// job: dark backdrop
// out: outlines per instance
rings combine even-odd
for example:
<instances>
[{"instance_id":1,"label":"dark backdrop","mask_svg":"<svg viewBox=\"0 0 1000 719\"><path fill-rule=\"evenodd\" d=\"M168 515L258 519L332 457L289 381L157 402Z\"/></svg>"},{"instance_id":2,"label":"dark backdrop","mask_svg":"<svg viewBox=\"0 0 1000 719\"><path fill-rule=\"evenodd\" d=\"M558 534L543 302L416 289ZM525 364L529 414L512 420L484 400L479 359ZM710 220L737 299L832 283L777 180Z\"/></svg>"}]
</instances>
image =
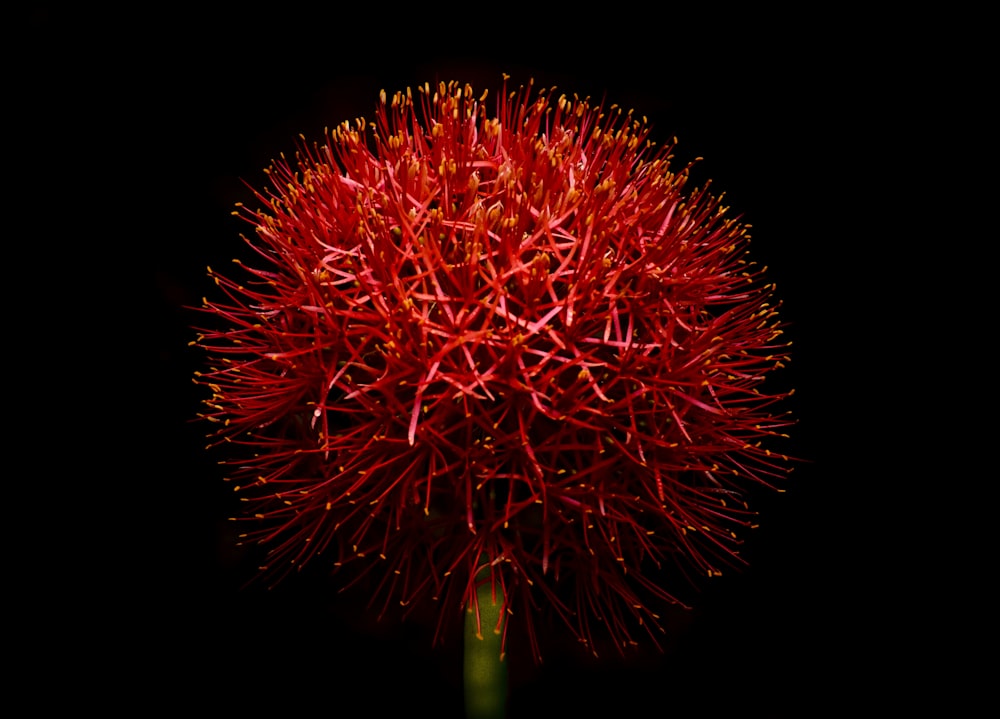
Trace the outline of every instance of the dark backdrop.
<instances>
[{"instance_id":1,"label":"dark backdrop","mask_svg":"<svg viewBox=\"0 0 1000 719\"><path fill-rule=\"evenodd\" d=\"M237 507L194 417L201 395L190 379L202 359L191 346L192 307L213 290L204 266L223 266L242 249L232 204L251 199L244 182L261 187L269 160L342 120L371 115L380 92L453 78L496 93L502 75L618 103L651 118L656 140L678 139L678 164L701 156L696 182L709 178L753 227L752 253L776 281L793 344L793 361L780 379L797 390L791 406L799 420L786 451L803 458L784 493L757 497L761 527L746 538L749 569L705 584L661 653L647 650L593 660L556 633L541 668L526 662L511 666L511 717L681 715L813 716L885 686L884 655L899 651L896 608L887 599L895 540L883 536L890 458L876 449L884 437L883 419L871 413L873 398L886 399L887 356L872 340L891 344L894 330L875 317L873 279L888 238L861 220L885 161L858 140L889 131L871 103L891 90L856 68L874 47L868 34L853 28L849 43L794 18L622 8L386 7L308 11L244 9L231 15L153 9L124 15L45 9L30 13L11 31L26 49L17 84L29 112L32 182L48 188L34 219L69 208L43 258L74 292L66 304L72 348L60 371L78 379L69 411L84 442L76 463L85 468L66 496L81 501L58 552L77 568L60 581L55 606L68 620L71 650L56 661L89 676L99 662L109 662L86 696L133 705L139 716L160 705L224 713L278 711L284 716L461 716L460 644L431 648L431 630L420 621L374 623L359 596L338 594L322 576L308 576L269 592L242 588L253 560L233 549L228 517Z\"/></svg>"}]
</instances>

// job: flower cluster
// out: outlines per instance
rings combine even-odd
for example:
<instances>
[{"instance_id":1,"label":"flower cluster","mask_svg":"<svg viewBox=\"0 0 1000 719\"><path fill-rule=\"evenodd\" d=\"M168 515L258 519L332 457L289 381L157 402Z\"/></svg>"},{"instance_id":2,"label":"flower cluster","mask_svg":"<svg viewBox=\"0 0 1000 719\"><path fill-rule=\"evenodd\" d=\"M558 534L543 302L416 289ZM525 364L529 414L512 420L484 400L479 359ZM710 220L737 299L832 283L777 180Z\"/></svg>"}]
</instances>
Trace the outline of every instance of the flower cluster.
<instances>
[{"instance_id":1,"label":"flower cluster","mask_svg":"<svg viewBox=\"0 0 1000 719\"><path fill-rule=\"evenodd\" d=\"M268 573L277 578L324 554L338 567L352 563L377 580L380 602L442 602L442 623L473 601L484 573L505 592L509 621L538 649L533 617L542 607L556 612L581 641L592 645L598 624L622 647L638 625L654 636L656 601L677 601L655 578L664 563L712 576L738 559L738 530L753 521L740 492L785 475L788 462L765 446L790 423L777 406L787 393L764 391L762 382L787 356L772 286L747 256L747 226L730 217L707 188L687 190L688 170L673 171L668 148L652 145L647 124L618 109L527 87L500 96L493 116L468 85L443 84L381 97L375 122L341 123L320 144L302 146L294 163L283 158L268 170L272 188L256 194L260 208L237 210L256 230L247 241L261 259L237 280L210 271L225 297L204 303L214 320L198 331L212 365L195 378L212 392L203 415L235 452L231 477L248 504L246 540L269 545Z\"/></svg>"}]
</instances>

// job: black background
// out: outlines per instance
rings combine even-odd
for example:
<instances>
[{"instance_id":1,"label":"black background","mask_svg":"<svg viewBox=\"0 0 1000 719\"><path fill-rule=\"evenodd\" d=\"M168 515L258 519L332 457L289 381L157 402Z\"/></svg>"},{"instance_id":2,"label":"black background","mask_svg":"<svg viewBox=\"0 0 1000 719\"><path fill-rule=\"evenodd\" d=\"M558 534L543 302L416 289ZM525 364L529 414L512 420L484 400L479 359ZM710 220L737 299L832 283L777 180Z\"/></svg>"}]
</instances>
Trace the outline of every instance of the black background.
<instances>
[{"instance_id":1,"label":"black background","mask_svg":"<svg viewBox=\"0 0 1000 719\"><path fill-rule=\"evenodd\" d=\"M286 8L213 15L168 9L104 15L49 7L28 13L8 30L24 52L12 83L20 94L29 196L22 205L49 239L34 274L67 290L51 399L39 402L47 423L53 402L67 415L61 452L76 452L50 475L67 486L55 502L68 516L50 559L60 568L44 602L59 629L33 666L69 668L71 676L102 676L83 690L90 700L124 702L142 716L151 707L197 707L223 713L461 716L460 644L431 647L432 630L421 620L376 622L364 609L366 597L336 594L336 583L311 575L269 592L243 588L254 559L234 549L228 517L237 508L194 417L201 395L190 379L202 359L192 347L192 307L213 290L204 266L223 267L243 251L232 206L264 183L263 168L281 152L293 153L299 132L312 139L339 121L372 114L379 93L453 78L496 93L502 75L620 104L650 118L659 141L678 137L677 164L701 157L694 180L711 179L753 229L752 253L777 283L794 357L780 381L797 390L790 406L799 420L786 451L802 458L783 493L757 497L761 527L746 538L747 570L705 583L690 612L677 618L664 650L592 659L556 631L546 647L543 667L515 655L511 668L510 717L680 715L812 716L834 707L898 705L899 657L915 661L936 629L924 618L920 633L897 600L915 551L893 524L910 502L912 455L904 462L891 438L915 421L902 404L895 350L906 330L883 258L895 255L894 273L906 272L905 236L885 189L898 169L889 139L900 128L892 107L907 100L915 55L887 62L879 45L886 31L831 16L688 13L669 6L650 14L633 7L374 6L301 11ZM56 319L49 315L42 329L33 321L27 332L50 336ZM933 556L919 558L925 574Z\"/></svg>"}]
</instances>

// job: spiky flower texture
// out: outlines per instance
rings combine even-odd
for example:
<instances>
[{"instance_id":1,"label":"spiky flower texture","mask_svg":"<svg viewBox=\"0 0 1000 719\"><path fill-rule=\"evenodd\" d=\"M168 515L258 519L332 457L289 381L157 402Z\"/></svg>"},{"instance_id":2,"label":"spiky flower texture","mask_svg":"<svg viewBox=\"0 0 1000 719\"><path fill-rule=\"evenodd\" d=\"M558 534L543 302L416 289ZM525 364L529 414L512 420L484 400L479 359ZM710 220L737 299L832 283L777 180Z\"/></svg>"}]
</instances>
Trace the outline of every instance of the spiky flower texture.
<instances>
[{"instance_id":1,"label":"spiky flower texture","mask_svg":"<svg viewBox=\"0 0 1000 719\"><path fill-rule=\"evenodd\" d=\"M705 188L685 191L689 172L671 170L669 150L651 144L647 124L620 110L525 87L507 94L506 84L493 116L469 86L452 83L381 97L376 123L344 123L327 133L324 145L302 146L295 164L283 159L269 168L272 189L256 195L263 207L238 211L256 230L248 242L261 259L239 281L211 273L228 299L204 304L218 322L198 335L213 361L195 380L212 390L204 417L218 423L215 437L234 448L232 480L248 505L246 539L270 546L267 574L276 578L323 555L337 567L352 563L378 580L379 603L440 601L442 625L475 600L477 581L489 581L505 595L508 619L539 654L534 614L550 608L589 646L599 625L623 648L640 626L655 640L656 602L675 602L676 592L656 580L664 563L711 576L738 559L738 530L753 521L742 492L785 475L788 460L764 446L790 422L777 408L786 393L762 392L762 380L787 357L772 286L746 257L747 229Z\"/></svg>"}]
</instances>

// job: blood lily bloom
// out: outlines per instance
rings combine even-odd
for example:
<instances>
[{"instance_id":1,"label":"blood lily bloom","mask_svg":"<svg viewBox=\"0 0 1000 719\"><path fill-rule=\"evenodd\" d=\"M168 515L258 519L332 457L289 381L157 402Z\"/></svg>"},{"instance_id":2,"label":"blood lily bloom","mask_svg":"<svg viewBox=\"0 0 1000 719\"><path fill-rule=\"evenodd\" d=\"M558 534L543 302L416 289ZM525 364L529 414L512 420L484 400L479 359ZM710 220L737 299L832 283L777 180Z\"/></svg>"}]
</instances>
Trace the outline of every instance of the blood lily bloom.
<instances>
[{"instance_id":1,"label":"blood lily bloom","mask_svg":"<svg viewBox=\"0 0 1000 719\"><path fill-rule=\"evenodd\" d=\"M336 567L352 565L377 580L379 604L441 602L441 626L475 601L484 582L505 598L507 621L539 651L533 617L549 609L591 648L599 626L622 648L640 626L656 642L656 604L677 601L673 589L656 580L664 564L711 576L738 562L739 531L754 519L741 497L747 489L785 476L788 460L766 447L790 422L779 406L787 392L766 392L762 383L787 357L772 286L747 256L747 229L705 188L688 190L688 171L671 169L669 150L650 143L648 124L613 106L522 88L498 99L494 116L468 85L444 84L381 97L375 123L343 124L328 132L323 144L302 147L294 162L282 158L269 169L271 189L256 194L260 207L237 210L256 230L247 241L260 258L235 279L210 271L225 297L204 302L210 321L195 342L210 353L212 366L195 379L212 392L204 414L233 452L232 478L247 504L245 541L261 541L271 549L266 574L275 579L324 556Z\"/></svg>"}]
</instances>

